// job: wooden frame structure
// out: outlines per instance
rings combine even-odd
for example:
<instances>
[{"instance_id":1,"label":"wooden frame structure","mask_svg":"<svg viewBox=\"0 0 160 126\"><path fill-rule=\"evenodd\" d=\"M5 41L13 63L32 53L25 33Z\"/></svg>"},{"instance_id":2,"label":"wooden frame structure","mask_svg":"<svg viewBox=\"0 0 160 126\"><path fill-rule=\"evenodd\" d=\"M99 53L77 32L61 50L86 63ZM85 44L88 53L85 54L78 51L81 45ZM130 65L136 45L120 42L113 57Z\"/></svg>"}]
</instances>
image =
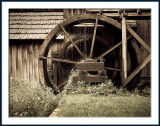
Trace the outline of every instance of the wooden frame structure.
<instances>
[{"instance_id":1,"label":"wooden frame structure","mask_svg":"<svg viewBox=\"0 0 160 126\"><path fill-rule=\"evenodd\" d=\"M96 33L98 22L99 20L107 23L114 26L115 27L120 30L122 30L122 42L120 42L112 47L96 58L95 59L95 60L99 60L100 59L104 56L108 54L115 49L121 45L122 45L122 68L121 72L123 73L122 76L122 86L125 87L134 77L151 59L151 54L127 77L127 40L131 38L131 36L132 36L149 52L151 52L151 48L144 42L130 26L126 24L126 21L127 17L132 17L132 16L137 18L138 17L143 18L145 17L150 18L150 12L143 12L143 15L142 13L138 11L135 13L126 14L125 10L120 13L114 13L114 15L112 15L110 12L110 17L104 15L100 14L102 13L100 11L99 14L83 14L79 16L71 17L71 18L64 21L59 25L54 28L48 35L45 40L41 48L39 59L39 65L40 77L41 83L45 86L49 86L46 79L45 78L45 73L44 68L46 64L45 62L47 58L54 61L63 62L76 64L76 62L65 59L61 59L48 57L47 56L48 51L52 42L60 33L59 31L63 31L68 38L71 42L78 52L82 57L84 59L86 58L76 45L74 41L71 39L69 35L65 29L66 26L70 24L75 23L79 21L88 20L95 20L95 23L93 36L90 53L90 59L92 56ZM122 21L122 23L121 23L116 20L112 18L111 19L112 16L115 17L121 17ZM117 71L121 71L119 69L113 68L107 68L105 69L109 69ZM127 31L131 34L130 36L127 36Z\"/></svg>"}]
</instances>

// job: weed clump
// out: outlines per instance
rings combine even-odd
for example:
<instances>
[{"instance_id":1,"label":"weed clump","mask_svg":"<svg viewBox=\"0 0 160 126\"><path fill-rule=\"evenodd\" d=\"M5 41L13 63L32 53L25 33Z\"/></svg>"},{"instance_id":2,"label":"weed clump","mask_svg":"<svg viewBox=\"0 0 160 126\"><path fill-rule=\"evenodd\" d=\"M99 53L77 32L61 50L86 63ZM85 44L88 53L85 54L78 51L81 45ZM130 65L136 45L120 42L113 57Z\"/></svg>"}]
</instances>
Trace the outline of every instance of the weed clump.
<instances>
[{"instance_id":1,"label":"weed clump","mask_svg":"<svg viewBox=\"0 0 160 126\"><path fill-rule=\"evenodd\" d=\"M33 80L32 82L28 83L18 77L18 76L13 75L11 76L10 76L9 95L9 116L12 117L46 117L50 115L54 109L58 106L58 102L52 91L52 89L48 88L47 88L44 90L42 86L36 81Z\"/></svg>"},{"instance_id":2,"label":"weed clump","mask_svg":"<svg viewBox=\"0 0 160 126\"><path fill-rule=\"evenodd\" d=\"M113 82L111 81L113 80L109 80L105 83L92 83L81 81L76 82L78 83L73 83L72 81L72 77L76 75L78 75L79 71L77 70L73 70L73 68L70 72L70 74L68 78L68 82L67 80L66 85L64 88L63 95L66 94L66 95L70 94L74 95L72 94L84 94L99 95L103 95L107 96L108 94L112 92L113 93L115 94L115 89L116 89Z\"/></svg>"},{"instance_id":3,"label":"weed clump","mask_svg":"<svg viewBox=\"0 0 160 126\"><path fill-rule=\"evenodd\" d=\"M122 87L116 87L113 81L110 78L105 84L104 82L100 83L90 83L82 81L78 81L78 82L73 84L72 81L72 77L76 75L78 75L79 71L77 70L73 70L73 68L70 72L70 74L68 78L68 82L67 80L66 85L64 88L64 90L62 94L85 94L98 95L102 95L107 96L111 94L113 95L120 96L138 96L136 95L150 96L150 88L143 88L143 90L140 90L139 86L135 89L131 91L128 90Z\"/></svg>"}]
</instances>

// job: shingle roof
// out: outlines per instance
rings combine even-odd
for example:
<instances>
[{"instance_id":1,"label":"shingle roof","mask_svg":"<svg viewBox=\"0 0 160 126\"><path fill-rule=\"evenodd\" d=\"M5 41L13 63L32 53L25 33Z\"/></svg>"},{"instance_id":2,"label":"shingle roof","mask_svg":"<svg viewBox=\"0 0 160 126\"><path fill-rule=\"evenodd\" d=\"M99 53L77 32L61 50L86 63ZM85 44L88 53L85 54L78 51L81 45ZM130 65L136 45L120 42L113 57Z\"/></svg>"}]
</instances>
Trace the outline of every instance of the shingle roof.
<instances>
[{"instance_id":1,"label":"shingle roof","mask_svg":"<svg viewBox=\"0 0 160 126\"><path fill-rule=\"evenodd\" d=\"M49 32L58 24L63 21L63 12L10 12L9 15L9 38L12 39L45 39ZM58 39L62 39L63 37L64 36L59 36Z\"/></svg>"}]
</instances>

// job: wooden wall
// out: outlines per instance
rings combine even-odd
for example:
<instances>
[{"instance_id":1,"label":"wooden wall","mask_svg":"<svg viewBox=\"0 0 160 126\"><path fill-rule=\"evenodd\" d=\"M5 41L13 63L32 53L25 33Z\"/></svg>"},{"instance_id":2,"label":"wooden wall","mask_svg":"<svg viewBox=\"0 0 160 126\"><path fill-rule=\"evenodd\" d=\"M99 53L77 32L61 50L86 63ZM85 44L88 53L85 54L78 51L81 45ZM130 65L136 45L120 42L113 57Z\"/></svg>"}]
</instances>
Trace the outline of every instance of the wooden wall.
<instances>
[{"instance_id":1,"label":"wooden wall","mask_svg":"<svg viewBox=\"0 0 160 126\"><path fill-rule=\"evenodd\" d=\"M28 82L31 80L35 80L35 79L39 81L38 63L38 58L40 47L43 41L41 40L10 40L9 45L9 75L14 74L18 75Z\"/></svg>"},{"instance_id":2,"label":"wooden wall","mask_svg":"<svg viewBox=\"0 0 160 126\"><path fill-rule=\"evenodd\" d=\"M151 47L151 21L149 20L137 20L137 27L136 31L141 38ZM150 77L151 75L151 62L150 62L142 69L141 73L141 77ZM147 50L142 46L140 46L141 56L141 61L145 60L149 54Z\"/></svg>"}]
</instances>

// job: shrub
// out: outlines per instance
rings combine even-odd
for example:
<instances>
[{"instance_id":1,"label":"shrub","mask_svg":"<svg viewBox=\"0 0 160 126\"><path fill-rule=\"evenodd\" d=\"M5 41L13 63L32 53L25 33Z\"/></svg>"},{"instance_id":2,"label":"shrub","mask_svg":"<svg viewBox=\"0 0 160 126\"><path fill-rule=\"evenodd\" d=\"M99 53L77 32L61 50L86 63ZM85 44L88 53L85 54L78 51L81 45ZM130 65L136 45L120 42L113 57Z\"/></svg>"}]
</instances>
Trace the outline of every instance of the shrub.
<instances>
[{"instance_id":1,"label":"shrub","mask_svg":"<svg viewBox=\"0 0 160 126\"><path fill-rule=\"evenodd\" d=\"M107 95L111 93L109 92L113 92L110 94L116 94L118 96L125 96L142 95L149 96L150 94L150 88L145 88L142 90L139 89L139 85L135 90L132 91L128 91L127 89L125 89L122 87L117 88L112 81L112 80L109 79L107 83L99 83L93 84L82 81L78 81L78 82L74 84L72 83L72 79L73 75L77 75L78 74L78 70L74 70L72 69L68 78L68 80L66 86L65 86L63 94L84 94L101 95Z\"/></svg>"},{"instance_id":2,"label":"shrub","mask_svg":"<svg viewBox=\"0 0 160 126\"><path fill-rule=\"evenodd\" d=\"M52 89L48 88L47 87L44 91L43 87L36 81L35 80L31 81L33 82L27 83L18 76L12 75L10 77L9 97L9 116L12 117L42 117L49 116L52 112L58 105L58 104L57 100L52 91Z\"/></svg>"},{"instance_id":3,"label":"shrub","mask_svg":"<svg viewBox=\"0 0 160 126\"><path fill-rule=\"evenodd\" d=\"M77 70L73 70L73 68L70 72L70 76L69 74L68 80L65 87L64 86L64 90L62 94L61 93L61 97L63 93L63 95L66 94L85 94L100 95L108 95L108 90L106 89L111 89L115 90L116 89L112 81L113 80L108 80L108 82L106 83L91 83L82 81L78 81L78 82L73 84L72 82L72 78L73 76L78 74L79 71Z\"/></svg>"}]
</instances>

